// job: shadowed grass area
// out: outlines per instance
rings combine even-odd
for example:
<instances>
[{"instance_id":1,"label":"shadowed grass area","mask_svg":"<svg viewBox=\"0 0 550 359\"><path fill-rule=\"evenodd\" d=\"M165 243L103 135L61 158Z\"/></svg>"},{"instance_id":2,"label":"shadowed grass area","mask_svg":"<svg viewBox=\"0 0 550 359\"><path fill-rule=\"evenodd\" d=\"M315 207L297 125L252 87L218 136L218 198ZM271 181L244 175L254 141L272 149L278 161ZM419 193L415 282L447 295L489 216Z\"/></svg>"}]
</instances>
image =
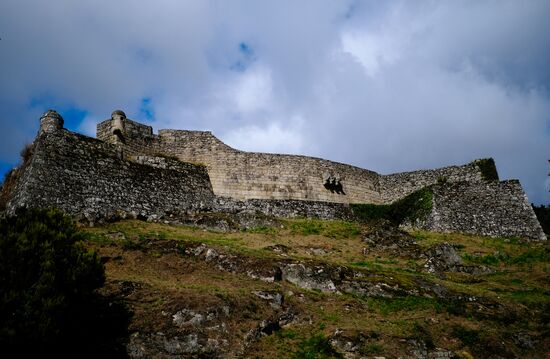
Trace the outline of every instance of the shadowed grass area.
<instances>
[{"instance_id":1,"label":"shadowed grass area","mask_svg":"<svg viewBox=\"0 0 550 359\"><path fill-rule=\"evenodd\" d=\"M351 338L357 346L355 353L365 356L408 357L410 339L421 341L429 348L445 348L464 356L485 351L496 355L504 350L497 345L505 345L505 353L528 358L542 357L549 309L548 254L549 245L545 243L528 243L516 238L491 238L453 233L411 232L421 252L443 242L451 243L466 265L482 265L493 269L489 274L450 273L440 276L423 271L426 258L399 256L390 250L380 251L364 242L362 233L371 233L371 225L340 221L326 221L311 219L279 219L276 226L263 225L242 231L222 232L199 228L133 221L123 221L99 227L83 229L88 245L99 250L108 261L106 265L108 278L120 282L138 283L144 288L133 304L137 313L133 328L147 325L147 320L157 323L150 329L160 331L186 298L193 298L192 303L199 308L223 299L237 308L227 325L232 326L227 337L242 338L260 322L273 319L271 306L253 294L259 291L276 291L284 296L282 311L290 308L295 317L292 322L268 335L262 335L247 348L247 356L263 358L322 358L343 355L335 340L335 333L343 333L342 343ZM265 263L281 266L289 261L342 268L343 273L352 270L360 274L353 281L372 285L381 283L397 290L391 297L329 293L304 289L283 280L271 283L252 278L241 272L232 273L220 270L216 262L208 263L194 256L187 256L177 248L204 243L224 254L236 255L250 265ZM524 349L513 339L516 332L526 332L538 341L538 349ZM442 286L453 296L441 297L418 290L419 282Z\"/></svg>"},{"instance_id":2,"label":"shadowed grass area","mask_svg":"<svg viewBox=\"0 0 550 359\"><path fill-rule=\"evenodd\" d=\"M397 225L407 222L413 223L417 220L423 220L429 214L432 209L432 200L433 194L431 189L426 187L414 192L399 200L387 205L365 204L352 204L350 205L355 215L362 220L368 222L379 220L387 220Z\"/></svg>"}]
</instances>

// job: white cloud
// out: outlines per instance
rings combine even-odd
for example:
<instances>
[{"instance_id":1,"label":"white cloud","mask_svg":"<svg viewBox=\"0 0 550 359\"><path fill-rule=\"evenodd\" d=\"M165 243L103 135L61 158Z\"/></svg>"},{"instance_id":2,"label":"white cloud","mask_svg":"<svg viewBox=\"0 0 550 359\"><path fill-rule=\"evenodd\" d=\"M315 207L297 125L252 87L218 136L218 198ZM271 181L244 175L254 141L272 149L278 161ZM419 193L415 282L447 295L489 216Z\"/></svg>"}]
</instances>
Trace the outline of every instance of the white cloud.
<instances>
[{"instance_id":1,"label":"white cloud","mask_svg":"<svg viewBox=\"0 0 550 359\"><path fill-rule=\"evenodd\" d=\"M237 110L245 114L265 109L271 105L272 99L272 85L270 72L264 69L255 69L248 71L238 78L235 84L231 84L226 90L228 92L227 96L233 96L237 106Z\"/></svg>"},{"instance_id":2,"label":"white cloud","mask_svg":"<svg viewBox=\"0 0 550 359\"><path fill-rule=\"evenodd\" d=\"M301 128L300 129L301 119L294 117L292 127L284 126L277 122L270 122L267 127L247 126L230 131L222 137L225 143L237 149L248 151L276 153L280 153L295 154L303 151L304 141Z\"/></svg>"},{"instance_id":3,"label":"white cloud","mask_svg":"<svg viewBox=\"0 0 550 359\"><path fill-rule=\"evenodd\" d=\"M36 134L41 107L53 107L57 104L71 104L89 113L79 129L88 134L94 133L95 121L106 118L116 107L125 110L129 117L139 120L142 98L150 98L155 117L154 128L207 129L239 149L306 154L346 162L385 173L462 163L478 157L494 156L503 178L520 178L532 200L550 203L550 195L541 187L549 172L546 158L550 157L550 43L545 35L550 32L548 1L477 1L433 2L395 1L386 2L320 1L187 1L165 0L137 5L129 0L113 2L53 0L43 3L25 0L8 1L1 5L0 81L0 161L16 157L22 145ZM254 57L238 72L231 66L242 59L239 44L246 43ZM41 99L39 106L28 106L35 98Z\"/></svg>"}]
</instances>

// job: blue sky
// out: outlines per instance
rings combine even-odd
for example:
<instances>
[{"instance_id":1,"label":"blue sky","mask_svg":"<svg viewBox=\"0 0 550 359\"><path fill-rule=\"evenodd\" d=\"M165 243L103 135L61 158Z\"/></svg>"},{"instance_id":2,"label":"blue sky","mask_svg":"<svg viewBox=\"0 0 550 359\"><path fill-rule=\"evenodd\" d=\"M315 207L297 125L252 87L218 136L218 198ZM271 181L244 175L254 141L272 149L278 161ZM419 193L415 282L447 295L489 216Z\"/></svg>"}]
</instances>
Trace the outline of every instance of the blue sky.
<instances>
[{"instance_id":1,"label":"blue sky","mask_svg":"<svg viewBox=\"0 0 550 359\"><path fill-rule=\"evenodd\" d=\"M130 118L151 124L155 129L166 128L209 130L232 146L243 150L294 153L321 157L387 173L466 163L477 158L494 157L502 179L519 178L532 202L549 204L550 140L550 21L550 1L383 1L201 1L161 0L136 4L132 1L6 0L0 4L0 173L17 164L20 149L37 135L39 114L52 107L62 114L68 129L95 136L95 125L116 109L123 109Z\"/></svg>"}]
</instances>

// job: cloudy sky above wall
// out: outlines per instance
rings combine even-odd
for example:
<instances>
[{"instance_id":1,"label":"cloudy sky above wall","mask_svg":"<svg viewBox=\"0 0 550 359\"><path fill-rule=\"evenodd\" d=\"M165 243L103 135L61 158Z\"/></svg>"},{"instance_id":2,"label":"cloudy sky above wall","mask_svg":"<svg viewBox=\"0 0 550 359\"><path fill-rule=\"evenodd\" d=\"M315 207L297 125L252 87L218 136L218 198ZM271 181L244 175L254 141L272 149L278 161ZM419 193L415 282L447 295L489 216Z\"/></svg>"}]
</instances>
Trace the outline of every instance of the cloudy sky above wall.
<instances>
[{"instance_id":1,"label":"cloudy sky above wall","mask_svg":"<svg viewBox=\"0 0 550 359\"><path fill-rule=\"evenodd\" d=\"M36 136L39 115L50 107L58 110L66 120L66 128L94 136L96 122L108 118L112 110L122 108L130 118L161 128L209 130L232 146L242 150L304 154L352 164L384 173L462 164L481 157L494 157L502 178L520 178L532 202L549 204L550 138L550 1L321 1L184 1L176 0L136 1L6 0L0 6L0 172L18 163L19 150Z\"/></svg>"}]
</instances>

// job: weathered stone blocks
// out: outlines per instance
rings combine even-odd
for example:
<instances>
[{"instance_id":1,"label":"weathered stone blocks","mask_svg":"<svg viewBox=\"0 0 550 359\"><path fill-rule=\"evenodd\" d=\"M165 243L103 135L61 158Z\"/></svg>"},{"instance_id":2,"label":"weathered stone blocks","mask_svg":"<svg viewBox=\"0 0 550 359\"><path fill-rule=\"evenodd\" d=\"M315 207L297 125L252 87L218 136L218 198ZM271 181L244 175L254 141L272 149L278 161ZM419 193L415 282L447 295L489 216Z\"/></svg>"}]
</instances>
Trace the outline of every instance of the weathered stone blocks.
<instances>
[{"instance_id":1,"label":"weathered stone blocks","mask_svg":"<svg viewBox=\"0 0 550 359\"><path fill-rule=\"evenodd\" d=\"M128 119L122 111L114 111L110 119L97 124L97 140L63 129L63 118L51 109L42 116L39 134L35 140L33 154L20 175L8 205L8 212L22 206L45 207L56 206L75 216L92 222L113 218L137 217L155 219L201 212L222 212L238 215L262 214L285 217L314 217L326 219L355 219L349 203L388 204L428 185L433 192L433 208L424 222L415 224L426 229L447 232L463 232L494 236L516 236L540 241L546 238L518 181L488 180L476 162L461 166L386 175L344 164L313 157L245 152L230 148L207 131L162 130L155 136L151 127Z\"/></svg>"}]
</instances>

